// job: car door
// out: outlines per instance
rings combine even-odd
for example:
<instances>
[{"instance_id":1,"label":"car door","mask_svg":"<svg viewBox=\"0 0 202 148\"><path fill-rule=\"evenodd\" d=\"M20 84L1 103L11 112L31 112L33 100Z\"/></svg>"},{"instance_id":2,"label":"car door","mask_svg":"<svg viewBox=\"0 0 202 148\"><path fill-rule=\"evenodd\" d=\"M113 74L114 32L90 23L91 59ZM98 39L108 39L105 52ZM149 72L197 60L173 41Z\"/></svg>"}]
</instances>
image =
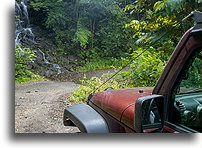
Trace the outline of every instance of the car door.
<instances>
[{"instance_id":1,"label":"car door","mask_svg":"<svg viewBox=\"0 0 202 148\"><path fill-rule=\"evenodd\" d=\"M201 133L202 131L202 121L201 123L202 117L202 86L201 88L202 82L201 78L202 76L202 72L201 74L202 68L201 66L202 62L202 51L201 47L193 50L178 76L174 83L174 84L170 90L171 90L166 97L167 98L165 111L166 113L166 119L164 125L164 132L181 133L190 133L188 132L195 133Z\"/></svg>"}]
</instances>

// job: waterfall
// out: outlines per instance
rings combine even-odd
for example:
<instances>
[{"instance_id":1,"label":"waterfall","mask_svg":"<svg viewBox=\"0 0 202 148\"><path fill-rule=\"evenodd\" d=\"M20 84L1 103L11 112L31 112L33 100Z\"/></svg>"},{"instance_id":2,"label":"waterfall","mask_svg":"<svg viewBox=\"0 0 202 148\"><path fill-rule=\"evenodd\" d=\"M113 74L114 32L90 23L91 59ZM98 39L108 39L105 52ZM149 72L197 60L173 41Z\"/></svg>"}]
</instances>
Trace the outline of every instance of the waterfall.
<instances>
[{"instance_id":1,"label":"waterfall","mask_svg":"<svg viewBox=\"0 0 202 148\"><path fill-rule=\"evenodd\" d=\"M16 2L15 0L15 13L16 19L15 24L16 22L15 40L15 45L19 44L21 41L25 41L33 43L35 43L34 39L34 35L30 26L29 16L28 14L27 5L27 1L23 0L20 2Z\"/></svg>"},{"instance_id":2,"label":"waterfall","mask_svg":"<svg viewBox=\"0 0 202 148\"><path fill-rule=\"evenodd\" d=\"M23 48L20 47L22 46L18 46L18 44L26 42L27 43L36 44L36 43L34 39L35 37L30 26L29 16L27 6L27 0L21 0L21 2L19 2L15 1L15 13L16 19L15 23L16 27L15 34L15 48L17 45L19 49L20 48L22 55L24 52ZM42 50L38 49L38 50L42 55L43 61L47 68L57 73L57 74L69 72L68 70L64 68L59 66L58 64L52 63L46 58L46 55Z\"/></svg>"},{"instance_id":3,"label":"waterfall","mask_svg":"<svg viewBox=\"0 0 202 148\"><path fill-rule=\"evenodd\" d=\"M43 60L45 64L51 65L51 68L55 70L53 71L56 71L57 74L64 73L70 72L69 71L62 67L57 64L49 62L47 59L45 54L42 50L38 49L41 54L42 54Z\"/></svg>"},{"instance_id":4,"label":"waterfall","mask_svg":"<svg viewBox=\"0 0 202 148\"><path fill-rule=\"evenodd\" d=\"M38 49L41 54L42 54L44 62L47 64L51 64L46 58L45 53L39 49Z\"/></svg>"}]
</instances>

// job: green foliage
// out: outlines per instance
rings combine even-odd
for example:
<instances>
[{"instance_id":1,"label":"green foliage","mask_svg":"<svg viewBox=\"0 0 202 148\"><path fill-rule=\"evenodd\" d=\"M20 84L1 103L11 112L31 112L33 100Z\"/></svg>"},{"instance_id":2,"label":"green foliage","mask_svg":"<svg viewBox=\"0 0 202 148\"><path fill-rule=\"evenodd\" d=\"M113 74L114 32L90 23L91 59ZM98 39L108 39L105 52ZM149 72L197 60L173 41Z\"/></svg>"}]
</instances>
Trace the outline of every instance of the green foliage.
<instances>
[{"instance_id":1,"label":"green foliage","mask_svg":"<svg viewBox=\"0 0 202 148\"><path fill-rule=\"evenodd\" d=\"M115 89L134 87L137 87L154 86L161 73L164 68L166 61L161 59L163 53L162 52L158 52L158 50L151 47L152 48L148 51L147 51L137 59L131 64L130 65L130 70L128 71L123 71L117 74L123 78L117 78L117 77L112 79L103 86L96 91L103 91L106 87L111 87ZM80 103L86 101L89 94L98 87L110 77L109 73L108 75L103 75L101 78L93 77L91 79L87 79L86 77L81 81L83 86L73 92L74 93L70 95L70 100L72 100L76 103ZM137 50L133 52L130 56L133 58L143 51L142 47ZM128 61L130 59L122 59L122 64L125 65ZM96 64L92 64L93 67Z\"/></svg>"},{"instance_id":2,"label":"green foliage","mask_svg":"<svg viewBox=\"0 0 202 148\"><path fill-rule=\"evenodd\" d=\"M154 45L152 46L155 50L152 52L156 52L158 55L159 59L161 59L163 61L168 61L171 55L175 48L176 44L180 39L181 38L169 38L165 37L163 38L158 42Z\"/></svg>"},{"instance_id":3,"label":"green foliage","mask_svg":"<svg viewBox=\"0 0 202 148\"><path fill-rule=\"evenodd\" d=\"M192 64L193 65L190 65L189 69L186 69L186 70L182 75L184 74L185 75L180 86L180 87L191 88L201 88L202 83L202 79L201 78L202 74L201 71L202 73L201 67L202 69L201 64L202 64L201 62L202 52L196 54L198 55L193 58L195 58Z\"/></svg>"},{"instance_id":4,"label":"green foliage","mask_svg":"<svg viewBox=\"0 0 202 148\"><path fill-rule=\"evenodd\" d=\"M29 76L20 77L15 80L15 82L16 84L25 83L39 81L43 81L48 79L42 77L39 75L32 73L34 72L28 71L30 72Z\"/></svg>"},{"instance_id":5,"label":"green foliage","mask_svg":"<svg viewBox=\"0 0 202 148\"><path fill-rule=\"evenodd\" d=\"M104 69L116 68L121 67L125 64L125 61L121 59L113 58L114 57L110 58L94 58L89 60L81 66L77 67L75 70L80 72L91 71L91 70Z\"/></svg>"},{"instance_id":6,"label":"green foliage","mask_svg":"<svg viewBox=\"0 0 202 148\"><path fill-rule=\"evenodd\" d=\"M30 0L30 3L36 12L43 12L44 26L51 31L51 34L60 50L58 55L68 53L76 55L83 59L84 63L80 63L81 66L76 69L78 71L86 71L98 69L115 68L123 66L128 60L127 56L134 57L144 49L142 47L150 46L152 42L158 39L168 30L173 27L177 27L170 32L169 36L152 46L150 50L146 52L130 65L131 71L121 73L125 81L131 86L153 86L158 78L165 64L182 34L194 23L192 22L181 23L182 18L183 18L192 11L201 9L200 5L201 1L197 0L140 0L136 1L130 0L73 0L69 1L57 0ZM83 94L87 88L83 88ZM99 84L97 80L95 84ZM142 45L141 43L148 43ZM180 23L177 26L176 23Z\"/></svg>"},{"instance_id":7,"label":"green foliage","mask_svg":"<svg viewBox=\"0 0 202 148\"><path fill-rule=\"evenodd\" d=\"M164 2L165 1L158 1L154 4L153 8L155 12L160 11L166 8L166 6Z\"/></svg>"},{"instance_id":8,"label":"green foliage","mask_svg":"<svg viewBox=\"0 0 202 148\"><path fill-rule=\"evenodd\" d=\"M134 42L131 36L133 30L124 28L125 23L129 22L129 16L124 12L122 7L120 7L123 1L119 0L76 0L69 1L57 0L30 0L30 4L36 12L43 16L42 20L44 20L42 25L50 31L52 36L54 39L57 46L67 52L71 54L79 55L82 58L91 58L92 53L96 50L97 54L92 56L103 57L116 57L116 58L124 56L124 53L134 46Z\"/></svg>"},{"instance_id":9,"label":"green foliage","mask_svg":"<svg viewBox=\"0 0 202 148\"><path fill-rule=\"evenodd\" d=\"M148 50L145 52L134 61L133 62L130 66L131 70L128 72L123 72L120 74L130 86L135 87L139 87L144 86L142 87L149 86L154 86L162 71L165 65L165 61L163 61L161 60L158 52L156 52L156 50L151 47L151 48L148 52ZM134 51L131 55L133 57L137 56L138 54L142 52L142 48L137 49L139 50Z\"/></svg>"},{"instance_id":10,"label":"green foliage","mask_svg":"<svg viewBox=\"0 0 202 148\"><path fill-rule=\"evenodd\" d=\"M183 0L164 0L160 1L150 0L140 0L135 4L134 4L126 6L125 10L138 14L138 17L130 23L126 25L126 27L130 27L136 30L136 32L133 37L135 37L139 38L139 41L144 42L150 42L154 39L157 38L166 31L173 27L174 27L170 33L169 31L169 36L181 37L184 32L193 25L193 22L186 21L186 23L182 22L182 19L188 15L191 11L198 10L200 11L202 9L201 5L202 6L200 1L191 0L187 1Z\"/></svg>"},{"instance_id":11,"label":"green foliage","mask_svg":"<svg viewBox=\"0 0 202 148\"><path fill-rule=\"evenodd\" d=\"M84 76L83 80L81 82L83 86L80 86L80 88L74 91L69 97L70 101L74 101L74 103L78 103L85 102L90 93L91 93L104 82L110 77L110 74L104 74L101 78L95 77L91 77L93 78L88 79ZM127 88L128 86L124 83L120 81L113 79L110 80L110 81L105 84L100 88L97 91L97 92L102 91L107 88L110 87L115 88L113 89Z\"/></svg>"},{"instance_id":12,"label":"green foliage","mask_svg":"<svg viewBox=\"0 0 202 148\"><path fill-rule=\"evenodd\" d=\"M145 46L151 46L155 49L150 49L146 52L130 65L132 70L128 72L123 73L122 76L133 86L153 86L160 75L161 71L162 71L166 61L168 60L177 43L186 30L191 27L195 23L189 21L189 20L184 23L182 20L185 17L192 11L197 10L201 11L201 1L193 0L186 1L182 0L163 0L159 1L153 0L140 0L130 4L125 7L125 11L130 11L135 16L133 20L129 23L124 26L127 28L134 28L135 32L132 37L137 40L136 43L138 47ZM168 36L164 36L162 40L153 45L154 42L162 37L165 33L167 31L172 28L169 32ZM130 55L133 57L143 50L140 47L139 49L135 51Z\"/></svg>"},{"instance_id":13,"label":"green foliage","mask_svg":"<svg viewBox=\"0 0 202 148\"><path fill-rule=\"evenodd\" d=\"M89 39L91 36L91 32L86 28L81 25L83 24L78 23L77 26L77 30L75 34L75 39L74 37L73 41L78 42L79 42L80 46L84 48L86 48L86 46L88 43Z\"/></svg>"},{"instance_id":14,"label":"green foliage","mask_svg":"<svg viewBox=\"0 0 202 148\"><path fill-rule=\"evenodd\" d=\"M40 21L42 21L41 27L43 27L47 29L52 34L49 34L49 36L52 35L56 42L59 47L64 49L65 47L65 43L66 45L68 41L66 39L70 33L70 32L68 29L69 18L66 12L65 6L66 8L67 3L62 0L45 0L47 1L41 0L31 0L30 3L30 4L35 11L37 11L34 13L39 14L35 17L39 16L43 16Z\"/></svg>"},{"instance_id":15,"label":"green foliage","mask_svg":"<svg viewBox=\"0 0 202 148\"><path fill-rule=\"evenodd\" d=\"M130 47L131 48L134 48L134 40L131 36L134 32L133 30L129 28L125 29L124 27L125 25L129 20L126 16L122 15L120 16L115 17L117 18L111 18L107 19L100 24L100 25L107 26L100 29L99 34L99 40L101 45L102 45L99 49L98 47L97 53L101 53L100 54L99 56L104 57L124 57L125 55L125 53L129 52Z\"/></svg>"},{"instance_id":16,"label":"green foliage","mask_svg":"<svg viewBox=\"0 0 202 148\"><path fill-rule=\"evenodd\" d=\"M24 48L22 49L20 45L16 45L15 54L15 72L16 70L15 76L16 78L21 77L24 75L28 75L30 74L29 69L28 63L30 62L34 62L35 54L35 52L30 50L29 48Z\"/></svg>"},{"instance_id":17,"label":"green foliage","mask_svg":"<svg viewBox=\"0 0 202 148\"><path fill-rule=\"evenodd\" d=\"M57 31L59 27L64 28L66 25L66 21L67 21L64 11L64 9L59 8L61 7L57 8L59 7L53 7L55 8L51 10L48 14L48 16L46 22L47 27L55 31Z\"/></svg>"},{"instance_id":18,"label":"green foliage","mask_svg":"<svg viewBox=\"0 0 202 148\"><path fill-rule=\"evenodd\" d=\"M39 76L32 73L31 70L30 65L29 67L28 63L33 62L34 62L35 56L35 51L33 51L28 48L21 48L21 45L17 44L15 50L15 79L16 83L20 83L25 82L36 80L42 80L44 79Z\"/></svg>"}]
</instances>

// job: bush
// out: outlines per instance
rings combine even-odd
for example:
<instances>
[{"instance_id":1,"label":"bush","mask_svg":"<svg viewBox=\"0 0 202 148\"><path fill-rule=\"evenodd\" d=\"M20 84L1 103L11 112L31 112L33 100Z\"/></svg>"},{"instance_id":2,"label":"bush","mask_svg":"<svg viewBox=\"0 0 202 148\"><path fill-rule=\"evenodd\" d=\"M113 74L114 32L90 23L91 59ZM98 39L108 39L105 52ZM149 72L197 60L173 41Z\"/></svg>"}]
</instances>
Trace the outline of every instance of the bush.
<instances>
[{"instance_id":1,"label":"bush","mask_svg":"<svg viewBox=\"0 0 202 148\"><path fill-rule=\"evenodd\" d=\"M21 48L21 45L19 44L17 44L15 50L15 79L16 83L20 83L25 82L36 80L42 80L43 78L39 77L41 76L35 75L35 74L31 72L31 68L28 64L31 62L34 62L36 56L35 55L35 51L32 51L28 48Z\"/></svg>"},{"instance_id":2,"label":"bush","mask_svg":"<svg viewBox=\"0 0 202 148\"><path fill-rule=\"evenodd\" d=\"M135 60L133 62L130 66L131 70L128 72L123 72L119 74L127 81L128 85L132 86L133 87L139 87L154 86L161 73L163 70L166 63L164 60L160 59L160 56L161 52L157 52L152 46L149 52L149 50L148 50L145 52ZM136 57L138 54L142 52L142 48L139 48L139 49L135 51L131 54L132 58ZM128 59L124 59L127 60L128 62Z\"/></svg>"},{"instance_id":3,"label":"bush","mask_svg":"<svg viewBox=\"0 0 202 148\"><path fill-rule=\"evenodd\" d=\"M78 103L85 102L87 99L90 93L91 93L102 84L112 75L110 74L103 74L101 78L95 77L93 77L89 79L85 78L87 77L85 75L82 81L81 79L82 86L80 86L80 88L74 91L69 97L70 101L74 101L74 103ZM125 88L129 87L127 85L123 83L123 81L114 78L112 79L98 89L96 92L102 91L107 88L110 87L114 88L115 89Z\"/></svg>"},{"instance_id":4,"label":"bush","mask_svg":"<svg viewBox=\"0 0 202 148\"><path fill-rule=\"evenodd\" d=\"M164 68L166 62L167 61L159 59L161 58L162 51L158 52L152 46L149 52L148 50L145 52L135 60L134 60L132 64L129 65L130 68L129 71L121 71L117 76L113 78L108 82L97 90L97 92L102 91L107 87L111 87L115 89L128 88L135 87L139 87L154 86L161 73ZM81 81L83 86L73 92L70 96L70 100L75 102L76 103L85 102L87 99L89 94L91 93L103 83L112 75L108 74L104 74L101 78L93 77L91 79L87 79L86 77ZM136 57L136 56L143 51L140 47L139 49L135 51L131 54L132 58ZM125 63L129 62L129 59L123 59L126 61L122 61L122 64ZM96 63L100 63L97 61L91 64L95 67Z\"/></svg>"}]
</instances>

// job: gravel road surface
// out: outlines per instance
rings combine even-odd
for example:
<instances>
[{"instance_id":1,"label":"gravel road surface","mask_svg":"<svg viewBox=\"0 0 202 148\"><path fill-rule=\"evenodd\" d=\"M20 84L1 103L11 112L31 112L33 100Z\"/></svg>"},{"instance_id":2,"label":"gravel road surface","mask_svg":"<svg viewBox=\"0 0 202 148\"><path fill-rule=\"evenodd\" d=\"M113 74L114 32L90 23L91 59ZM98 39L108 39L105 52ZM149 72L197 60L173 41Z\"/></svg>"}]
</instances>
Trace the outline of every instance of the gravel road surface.
<instances>
[{"instance_id":1,"label":"gravel road surface","mask_svg":"<svg viewBox=\"0 0 202 148\"><path fill-rule=\"evenodd\" d=\"M40 81L38 82L34 82L19 84L15 84L15 133L75 133L79 132L78 128L76 127L63 126L63 112L64 108L70 105L70 103L67 98L71 92L79 87L79 85L72 82L64 82L44 81Z\"/></svg>"},{"instance_id":2,"label":"gravel road surface","mask_svg":"<svg viewBox=\"0 0 202 148\"><path fill-rule=\"evenodd\" d=\"M68 74L60 74L51 78L52 81L44 81L25 83L15 85L15 133L76 133L80 132L77 127L63 126L63 114L65 107L70 106L70 102L68 101L68 97L73 91L79 87L78 81L83 78L84 74L89 78L94 77L92 76L101 77L103 74L116 72L112 69L106 69L104 70L96 70L82 73L78 73L72 72Z\"/></svg>"}]
</instances>

